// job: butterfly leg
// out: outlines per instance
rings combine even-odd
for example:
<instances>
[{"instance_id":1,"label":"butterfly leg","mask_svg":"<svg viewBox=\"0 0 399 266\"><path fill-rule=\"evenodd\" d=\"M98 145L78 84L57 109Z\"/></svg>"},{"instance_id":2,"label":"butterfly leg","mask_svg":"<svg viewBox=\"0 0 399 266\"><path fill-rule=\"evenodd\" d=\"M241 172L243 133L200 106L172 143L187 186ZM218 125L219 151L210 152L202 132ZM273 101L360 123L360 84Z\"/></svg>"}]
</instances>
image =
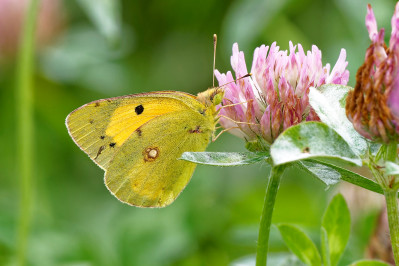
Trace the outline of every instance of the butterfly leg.
<instances>
[{"instance_id":1,"label":"butterfly leg","mask_svg":"<svg viewBox=\"0 0 399 266\"><path fill-rule=\"evenodd\" d=\"M220 136L221 134L228 131L232 129L239 128L238 126L234 127L231 127L223 130L219 132L217 136L215 137L213 134L212 138L212 142L216 141Z\"/></svg>"},{"instance_id":2,"label":"butterfly leg","mask_svg":"<svg viewBox=\"0 0 399 266\"><path fill-rule=\"evenodd\" d=\"M229 117L223 115L219 115L219 118L223 117L224 118L233 122L236 124L240 124L253 125L261 125L259 124L252 123L246 122L244 122L236 121Z\"/></svg>"}]
</instances>

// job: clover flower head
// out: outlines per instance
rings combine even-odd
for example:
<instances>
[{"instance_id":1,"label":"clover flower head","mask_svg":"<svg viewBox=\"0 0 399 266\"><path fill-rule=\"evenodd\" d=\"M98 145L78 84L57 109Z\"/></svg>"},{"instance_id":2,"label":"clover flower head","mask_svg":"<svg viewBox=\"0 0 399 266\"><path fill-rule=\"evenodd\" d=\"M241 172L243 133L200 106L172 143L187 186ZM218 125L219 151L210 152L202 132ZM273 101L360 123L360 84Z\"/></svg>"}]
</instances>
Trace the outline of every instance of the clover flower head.
<instances>
[{"instance_id":1,"label":"clover flower head","mask_svg":"<svg viewBox=\"0 0 399 266\"><path fill-rule=\"evenodd\" d=\"M399 47L399 3L397 3L391 22L392 26L392 32L388 48L384 41L384 28L378 31L377 24L372 8L368 4L365 24L372 42L366 52L364 64L358 70L356 77L356 84L354 90L350 92L347 99L346 110L347 116L352 122L356 130L363 136L372 140L387 142L398 139L399 127L399 77L398 73Z\"/></svg>"},{"instance_id":2,"label":"clover flower head","mask_svg":"<svg viewBox=\"0 0 399 266\"><path fill-rule=\"evenodd\" d=\"M232 133L249 141L253 141L260 137L271 143L286 129L303 121L319 121L319 118L309 104L309 87L316 87L329 83L346 85L349 78L349 73L346 69L346 51L342 49L337 62L330 72L330 64L322 65L321 52L314 44L311 51L305 52L300 44L296 45L289 43L289 51L281 50L274 41L270 47L263 45L255 49L251 70L252 77L238 80L234 82L234 77L230 71L223 75L216 69L215 74L221 87L225 84L225 95L220 113L220 124ZM231 64L237 79L248 73L243 51L239 51L237 42L233 46L233 53L231 57Z\"/></svg>"}]
</instances>

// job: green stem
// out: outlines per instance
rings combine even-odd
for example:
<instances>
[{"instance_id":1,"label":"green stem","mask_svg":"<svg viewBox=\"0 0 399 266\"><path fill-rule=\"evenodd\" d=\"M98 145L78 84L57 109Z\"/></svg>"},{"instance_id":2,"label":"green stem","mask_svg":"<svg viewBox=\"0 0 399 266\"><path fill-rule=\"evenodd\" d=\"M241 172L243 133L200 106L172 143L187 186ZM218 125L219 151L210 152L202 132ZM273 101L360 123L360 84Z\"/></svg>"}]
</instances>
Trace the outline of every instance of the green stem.
<instances>
[{"instance_id":1,"label":"green stem","mask_svg":"<svg viewBox=\"0 0 399 266\"><path fill-rule=\"evenodd\" d=\"M17 247L18 265L24 265L26 260L27 239L29 234L30 215L32 192L33 146L33 110L32 106L33 96L32 90L33 63L35 40L36 19L39 5L39 0L31 0L29 8L25 17L21 39L18 62L17 77L17 92L16 103L18 116L17 119L17 151L18 159L17 159L20 178L20 215L18 223L18 232Z\"/></svg>"},{"instance_id":2,"label":"green stem","mask_svg":"<svg viewBox=\"0 0 399 266\"><path fill-rule=\"evenodd\" d=\"M259 233L257 246L256 261L256 266L263 266L267 264L267 259L268 245L272 215L275 203L275 201L281 178L286 166L276 166L272 167L270 174L265 197L260 223Z\"/></svg>"},{"instance_id":3,"label":"green stem","mask_svg":"<svg viewBox=\"0 0 399 266\"><path fill-rule=\"evenodd\" d=\"M394 178L392 177L385 176L386 183L384 188L384 193L387 207L388 223L389 225L392 248L396 265L399 265L399 210L397 197L398 191L397 189L393 189L392 186L395 184L391 184L389 178ZM397 156L397 141L391 141L387 146L385 160L397 163L396 162Z\"/></svg>"},{"instance_id":4,"label":"green stem","mask_svg":"<svg viewBox=\"0 0 399 266\"><path fill-rule=\"evenodd\" d=\"M390 141L390 142L387 146L386 157L386 161L390 161L395 163L396 162L397 154L397 142L395 141Z\"/></svg>"},{"instance_id":5,"label":"green stem","mask_svg":"<svg viewBox=\"0 0 399 266\"><path fill-rule=\"evenodd\" d=\"M387 190L385 192L386 206L387 204L388 221L389 225L392 248L396 265L399 265L399 210L397 196L398 191L396 190Z\"/></svg>"}]
</instances>

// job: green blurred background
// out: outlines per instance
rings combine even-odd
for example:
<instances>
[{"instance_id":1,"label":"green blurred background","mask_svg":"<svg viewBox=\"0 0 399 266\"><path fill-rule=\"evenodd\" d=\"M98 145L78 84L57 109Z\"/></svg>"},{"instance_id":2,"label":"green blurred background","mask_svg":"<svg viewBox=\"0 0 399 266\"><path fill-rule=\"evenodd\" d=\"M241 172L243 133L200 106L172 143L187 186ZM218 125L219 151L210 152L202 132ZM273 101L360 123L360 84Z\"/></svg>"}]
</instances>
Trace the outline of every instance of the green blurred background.
<instances>
[{"instance_id":1,"label":"green blurred background","mask_svg":"<svg viewBox=\"0 0 399 266\"><path fill-rule=\"evenodd\" d=\"M213 58L212 35L216 32L219 40L216 61L217 68L222 72L229 70L232 44L237 41L244 53L250 70L253 50L262 44L270 45L275 40L282 49L287 49L289 40L303 45L305 50L310 50L313 43L323 51L323 63L335 64L341 48L346 48L351 75L349 85L353 86L356 69L361 65L369 40L364 23L367 1L372 3L380 27L385 27L388 37L391 29L390 21L396 1L330 0L275 0L271 1L251 0L188 1L74 0L63 1L43 0L51 7L41 14L45 34L38 50L35 63L34 90L34 172L31 230L28 241L28 265L227 265L252 256L255 252L258 226L269 169L266 165L226 168L198 166L188 186L171 206L161 209L141 209L122 204L108 192L103 182L103 172L71 140L63 123L69 112L86 103L97 99L155 90L178 90L195 94L212 86L212 62ZM0 54L0 265L8 265L14 261L16 250L16 234L19 211L19 186L16 147L16 113L19 107L15 104L16 46L11 39ZM327 188L319 181L295 169L285 173L278 195L273 219L274 223L286 222L298 224L318 242L321 217L328 200L338 187ZM341 264L346 265L355 259L363 258L368 237L371 233L378 208L369 208L354 219L351 239ZM208 151L244 151L244 142L229 134L223 134L216 142L209 145ZM270 252L278 254L288 252L276 229L272 228ZM16 29L0 18L0 40L7 41ZM7 0L0 0L0 15L9 14ZM26 1L13 1L22 5Z\"/></svg>"}]
</instances>

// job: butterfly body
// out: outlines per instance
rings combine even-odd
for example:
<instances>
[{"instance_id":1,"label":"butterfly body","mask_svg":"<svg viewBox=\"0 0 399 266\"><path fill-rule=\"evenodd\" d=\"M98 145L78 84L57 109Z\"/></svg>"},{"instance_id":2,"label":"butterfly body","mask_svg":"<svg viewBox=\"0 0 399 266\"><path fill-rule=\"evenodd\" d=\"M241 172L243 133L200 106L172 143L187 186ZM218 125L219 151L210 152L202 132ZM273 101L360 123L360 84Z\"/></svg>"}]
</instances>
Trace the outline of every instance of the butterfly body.
<instances>
[{"instance_id":1,"label":"butterfly body","mask_svg":"<svg viewBox=\"0 0 399 266\"><path fill-rule=\"evenodd\" d=\"M219 88L212 88L195 96L186 93L174 91L165 91L137 94L95 101L82 106L67 116L66 123L69 133L77 145L97 164L105 171L105 183L108 189L121 201L131 205L143 207L163 207L172 203L188 183L191 177L196 165L179 159L184 151L204 151L213 135L217 121L217 114L216 105L220 103L224 92Z\"/></svg>"}]
</instances>

